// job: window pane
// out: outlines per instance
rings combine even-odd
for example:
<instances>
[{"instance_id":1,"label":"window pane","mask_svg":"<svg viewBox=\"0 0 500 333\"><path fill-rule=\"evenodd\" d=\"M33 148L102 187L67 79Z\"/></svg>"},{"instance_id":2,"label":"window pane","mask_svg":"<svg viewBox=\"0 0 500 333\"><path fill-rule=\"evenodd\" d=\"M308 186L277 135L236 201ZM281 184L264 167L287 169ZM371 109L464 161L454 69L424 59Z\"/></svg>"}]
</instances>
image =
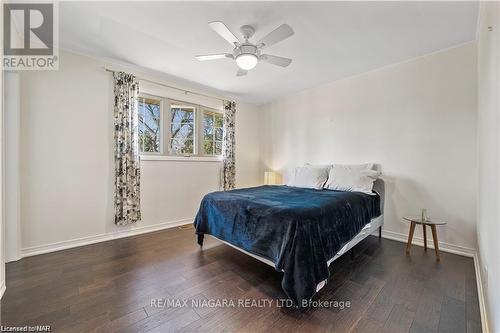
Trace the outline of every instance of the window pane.
<instances>
[{"instance_id":1,"label":"window pane","mask_svg":"<svg viewBox=\"0 0 500 333\"><path fill-rule=\"evenodd\" d=\"M213 127L214 121L213 114L205 112L204 117L204 126Z\"/></svg>"},{"instance_id":2,"label":"window pane","mask_svg":"<svg viewBox=\"0 0 500 333\"><path fill-rule=\"evenodd\" d=\"M190 139L192 140L187 140L184 142L184 146L181 152L184 154L190 154L194 153L194 140Z\"/></svg>"},{"instance_id":3,"label":"window pane","mask_svg":"<svg viewBox=\"0 0 500 333\"><path fill-rule=\"evenodd\" d=\"M211 127L205 126L204 129L204 140L213 140L213 128Z\"/></svg>"},{"instance_id":4,"label":"window pane","mask_svg":"<svg viewBox=\"0 0 500 333\"><path fill-rule=\"evenodd\" d=\"M216 114L215 117L215 126L218 127L223 127L223 119L222 114Z\"/></svg>"},{"instance_id":5,"label":"window pane","mask_svg":"<svg viewBox=\"0 0 500 333\"><path fill-rule=\"evenodd\" d=\"M221 150L222 130L222 114L217 112L208 111L204 111L203 118L203 140L203 153L209 155L221 155ZM219 141L219 143L216 142Z\"/></svg>"},{"instance_id":6,"label":"window pane","mask_svg":"<svg viewBox=\"0 0 500 333\"><path fill-rule=\"evenodd\" d=\"M218 155L222 155L222 142L215 142L215 154Z\"/></svg>"},{"instance_id":7,"label":"window pane","mask_svg":"<svg viewBox=\"0 0 500 333\"><path fill-rule=\"evenodd\" d=\"M194 119L194 108L190 107L174 106L173 105L171 109L172 113L172 117L171 121L174 122L192 122Z\"/></svg>"},{"instance_id":8,"label":"window pane","mask_svg":"<svg viewBox=\"0 0 500 333\"><path fill-rule=\"evenodd\" d=\"M171 152L175 154L193 154L194 149L193 144L194 141L189 139L184 140L180 140L172 139L171 142Z\"/></svg>"},{"instance_id":9,"label":"window pane","mask_svg":"<svg viewBox=\"0 0 500 333\"><path fill-rule=\"evenodd\" d=\"M223 136L223 132L222 128L216 128L215 131L215 140L221 141Z\"/></svg>"},{"instance_id":10,"label":"window pane","mask_svg":"<svg viewBox=\"0 0 500 333\"><path fill-rule=\"evenodd\" d=\"M214 143L213 141L209 141L205 140L204 143L204 150L205 154L210 154L210 155L214 154Z\"/></svg>"},{"instance_id":11,"label":"window pane","mask_svg":"<svg viewBox=\"0 0 500 333\"><path fill-rule=\"evenodd\" d=\"M161 105L160 100L158 100L147 98L139 98L138 104L139 132L139 143L141 152L160 153L160 139L161 135L160 122L160 117Z\"/></svg>"},{"instance_id":12,"label":"window pane","mask_svg":"<svg viewBox=\"0 0 500 333\"><path fill-rule=\"evenodd\" d=\"M175 105L171 107L171 133L170 148L172 153L177 154L194 154L194 144L195 122L194 123L195 116L193 107Z\"/></svg>"}]
</instances>

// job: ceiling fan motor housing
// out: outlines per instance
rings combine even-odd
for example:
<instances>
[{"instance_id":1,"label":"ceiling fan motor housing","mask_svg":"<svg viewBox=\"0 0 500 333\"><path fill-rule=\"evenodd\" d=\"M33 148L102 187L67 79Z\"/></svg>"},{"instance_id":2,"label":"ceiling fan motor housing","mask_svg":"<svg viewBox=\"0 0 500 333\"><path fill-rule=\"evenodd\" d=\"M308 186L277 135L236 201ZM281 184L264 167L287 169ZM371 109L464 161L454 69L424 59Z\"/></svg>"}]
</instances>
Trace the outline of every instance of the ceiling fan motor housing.
<instances>
[{"instance_id":1,"label":"ceiling fan motor housing","mask_svg":"<svg viewBox=\"0 0 500 333\"><path fill-rule=\"evenodd\" d=\"M248 44L243 44L238 47L235 48L233 53L235 58L240 55L243 54L250 54L254 55L258 57L260 56L260 51L258 47L252 44Z\"/></svg>"},{"instance_id":2,"label":"ceiling fan motor housing","mask_svg":"<svg viewBox=\"0 0 500 333\"><path fill-rule=\"evenodd\" d=\"M255 29L250 25L244 25L240 27L240 30L242 34L245 39L246 40L247 40L253 36L255 32Z\"/></svg>"}]
</instances>

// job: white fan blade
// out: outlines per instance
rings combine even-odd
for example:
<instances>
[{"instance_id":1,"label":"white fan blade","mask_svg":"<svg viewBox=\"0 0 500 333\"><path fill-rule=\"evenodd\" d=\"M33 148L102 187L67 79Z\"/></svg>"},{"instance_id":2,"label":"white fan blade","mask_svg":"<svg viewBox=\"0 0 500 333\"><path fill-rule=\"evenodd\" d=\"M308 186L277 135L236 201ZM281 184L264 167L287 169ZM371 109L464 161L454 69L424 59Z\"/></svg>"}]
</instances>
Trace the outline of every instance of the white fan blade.
<instances>
[{"instance_id":1,"label":"white fan blade","mask_svg":"<svg viewBox=\"0 0 500 333\"><path fill-rule=\"evenodd\" d=\"M239 69L238 70L236 76L243 76L247 75L248 71L247 70Z\"/></svg>"},{"instance_id":2,"label":"white fan blade","mask_svg":"<svg viewBox=\"0 0 500 333\"><path fill-rule=\"evenodd\" d=\"M294 32L290 26L286 24L283 24L271 32L256 43L256 45L263 44L265 48L266 47L270 46L279 42L293 35L295 33Z\"/></svg>"},{"instance_id":3,"label":"white fan blade","mask_svg":"<svg viewBox=\"0 0 500 333\"><path fill-rule=\"evenodd\" d=\"M196 56L196 59L200 61L211 60L229 58L233 59L233 56L234 55L225 53L227 54L222 53L224 54L218 54L200 55Z\"/></svg>"},{"instance_id":4,"label":"white fan blade","mask_svg":"<svg viewBox=\"0 0 500 333\"><path fill-rule=\"evenodd\" d=\"M292 59L276 56L264 54L262 55L261 56L261 60L265 62L283 67L286 67L291 64L292 60Z\"/></svg>"},{"instance_id":5,"label":"white fan blade","mask_svg":"<svg viewBox=\"0 0 500 333\"><path fill-rule=\"evenodd\" d=\"M209 23L209 26L222 37L234 46L235 43L239 43L239 41L235 35L230 31L224 23L217 21Z\"/></svg>"}]
</instances>

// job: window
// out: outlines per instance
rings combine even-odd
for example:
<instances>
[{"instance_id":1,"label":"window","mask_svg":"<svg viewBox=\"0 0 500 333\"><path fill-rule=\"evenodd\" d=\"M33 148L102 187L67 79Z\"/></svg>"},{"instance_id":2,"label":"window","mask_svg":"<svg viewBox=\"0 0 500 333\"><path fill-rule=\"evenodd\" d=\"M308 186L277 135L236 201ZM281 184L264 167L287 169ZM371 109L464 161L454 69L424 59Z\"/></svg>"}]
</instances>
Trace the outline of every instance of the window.
<instances>
[{"instance_id":1,"label":"window","mask_svg":"<svg viewBox=\"0 0 500 333\"><path fill-rule=\"evenodd\" d=\"M197 105L150 95L141 95L138 102L139 124L139 142L141 154L148 154L182 156L220 156L222 152L223 117L220 111Z\"/></svg>"},{"instance_id":2,"label":"window","mask_svg":"<svg viewBox=\"0 0 500 333\"><path fill-rule=\"evenodd\" d=\"M170 112L171 112L170 131L170 151L172 154L181 155L189 154L190 155L195 154L194 144L195 142L195 107L180 105L171 105Z\"/></svg>"},{"instance_id":3,"label":"window","mask_svg":"<svg viewBox=\"0 0 500 333\"><path fill-rule=\"evenodd\" d=\"M208 111L204 111L203 116L203 146L204 154L209 155L221 155L222 153L223 120L222 114L217 112Z\"/></svg>"},{"instance_id":4,"label":"window","mask_svg":"<svg viewBox=\"0 0 500 333\"><path fill-rule=\"evenodd\" d=\"M144 153L160 153L161 137L161 100L145 97L143 96L138 99L139 139L140 151Z\"/></svg>"}]
</instances>

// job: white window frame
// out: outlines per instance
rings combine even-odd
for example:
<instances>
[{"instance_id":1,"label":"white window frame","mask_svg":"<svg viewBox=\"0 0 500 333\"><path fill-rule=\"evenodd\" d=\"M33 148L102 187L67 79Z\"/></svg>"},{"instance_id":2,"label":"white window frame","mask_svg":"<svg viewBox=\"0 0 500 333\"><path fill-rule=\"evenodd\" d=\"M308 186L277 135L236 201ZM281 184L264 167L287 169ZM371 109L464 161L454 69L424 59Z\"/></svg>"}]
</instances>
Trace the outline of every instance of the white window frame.
<instances>
[{"instance_id":1,"label":"white window frame","mask_svg":"<svg viewBox=\"0 0 500 333\"><path fill-rule=\"evenodd\" d=\"M163 160L170 161L185 161L218 162L222 160L222 155L205 154L203 148L204 137L203 134L203 115L205 111L223 114L223 111L201 105L176 99L144 93L140 93L138 97L160 100L160 152L144 152L140 151L141 160L159 161ZM194 154L175 154L170 151L171 131L171 109L172 105L180 105L194 108L194 124L195 126L193 138L193 142Z\"/></svg>"},{"instance_id":2,"label":"white window frame","mask_svg":"<svg viewBox=\"0 0 500 333\"><path fill-rule=\"evenodd\" d=\"M219 110L214 109L207 107L201 107L200 110L201 111L200 122L199 136L200 140L199 147L200 151L203 151L204 134L203 121L204 112L217 113L223 116L223 112ZM207 154L204 153L199 155L202 156L215 157L219 157L222 155L211 154ZM214 127L214 145L215 143L215 126ZM215 120L214 119L214 123L215 125Z\"/></svg>"},{"instance_id":3,"label":"white window frame","mask_svg":"<svg viewBox=\"0 0 500 333\"><path fill-rule=\"evenodd\" d=\"M184 157L188 158L194 156L198 156L198 141L197 134L199 125L198 116L198 106L192 103L185 102L177 100L173 100L169 99L169 106L168 113L169 111L168 117L166 126L164 131L166 139L165 143L167 143L166 148L167 146L166 153L163 155ZM193 144L193 154L178 154L174 153L170 150L171 136L171 121L170 123L171 115L171 111L173 105L183 106L194 109L194 121Z\"/></svg>"},{"instance_id":4,"label":"white window frame","mask_svg":"<svg viewBox=\"0 0 500 333\"><path fill-rule=\"evenodd\" d=\"M151 99L160 101L160 120L159 124L160 128L159 130L160 134L160 143L159 152L145 152L141 151L142 147L139 148L140 152L140 155L153 155L157 156L159 155L163 155L164 147L164 132L163 128L164 122L164 103L165 99L162 97L149 94L140 93L138 97L141 98Z\"/></svg>"}]
</instances>

